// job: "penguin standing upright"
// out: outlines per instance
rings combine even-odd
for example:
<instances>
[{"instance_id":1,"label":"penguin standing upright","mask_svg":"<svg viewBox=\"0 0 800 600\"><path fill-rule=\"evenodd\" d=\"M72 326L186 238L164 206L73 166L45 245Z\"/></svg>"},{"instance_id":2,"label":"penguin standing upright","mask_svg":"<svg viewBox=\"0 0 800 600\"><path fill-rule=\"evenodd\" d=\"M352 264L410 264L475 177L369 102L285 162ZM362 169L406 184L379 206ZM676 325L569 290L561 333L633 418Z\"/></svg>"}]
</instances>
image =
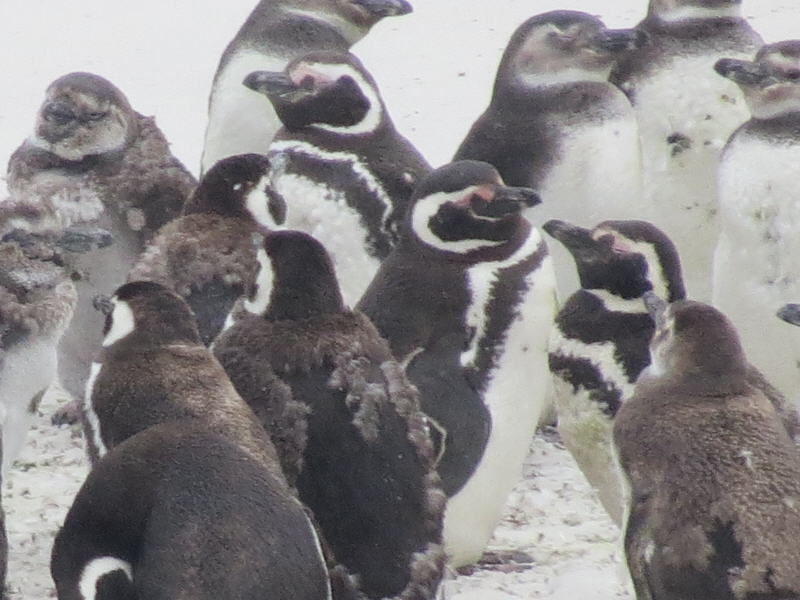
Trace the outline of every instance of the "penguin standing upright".
<instances>
[{"instance_id":1,"label":"penguin standing upright","mask_svg":"<svg viewBox=\"0 0 800 600\"><path fill-rule=\"evenodd\" d=\"M800 245L797 234L800 223L796 187L800 172L800 41L786 41L764 46L751 61L724 59L717 63L717 71L741 87L753 117L732 135L722 155L719 171L719 201L721 232L714 259L713 301L735 324L749 357L784 394L794 397L800 389L800 339L791 328L773 318L774 311L784 304L800 297Z\"/></svg>"},{"instance_id":2,"label":"penguin standing upright","mask_svg":"<svg viewBox=\"0 0 800 600\"><path fill-rule=\"evenodd\" d=\"M0 233L17 228L33 232L59 232L76 225L99 226L111 232L114 243L82 254L65 253L64 259L75 280L78 296L74 317L59 346L59 377L61 385L75 398L82 398L93 352L99 344L103 318L92 308L92 298L98 294L109 294L119 285L153 233L166 222L176 217L195 185L193 177L170 152L168 144L152 118L135 113L122 92L107 80L94 74L77 72L60 77L48 87L45 100L39 111L34 132L12 155L8 167L8 186L11 197L0 205Z\"/></svg>"},{"instance_id":3,"label":"penguin standing upright","mask_svg":"<svg viewBox=\"0 0 800 600\"><path fill-rule=\"evenodd\" d=\"M396 244L411 194L417 182L430 171L430 166L409 141L397 132L381 98L375 82L357 58L347 53L317 52L293 60L282 73L254 72L245 79L245 85L268 96L283 124L270 148L269 155L274 164L272 186L287 204L286 227L307 232L322 242L333 259L346 303L353 304L360 298L381 262Z\"/></svg>"},{"instance_id":4,"label":"penguin standing upright","mask_svg":"<svg viewBox=\"0 0 800 600\"><path fill-rule=\"evenodd\" d=\"M485 162L461 161L437 169L421 181L414 192L400 243L383 263L357 307L373 321L407 371L410 380L419 389L423 409L444 431L444 448L438 469L448 501L444 525L445 547L452 565L461 566L479 559L499 518L508 495L521 474L522 465L544 406L548 383L547 342L556 308L554 272L542 235L519 213L540 201L532 190L505 186L497 170Z\"/></svg>"},{"instance_id":5,"label":"penguin standing upright","mask_svg":"<svg viewBox=\"0 0 800 600\"><path fill-rule=\"evenodd\" d=\"M642 295L651 290L672 302L685 298L678 254L670 239L650 223L639 221L604 221L590 230L561 221L551 220L544 225L544 230L567 248L574 258L582 289L572 295L561 307L552 330L549 346L549 363L555 384L555 401L560 437L597 493L605 509L617 524L622 522L624 504L621 484L613 461L611 439L614 417L622 404L631 397L638 375L650 363L649 346L655 326L642 301Z\"/></svg>"},{"instance_id":6,"label":"penguin standing upright","mask_svg":"<svg viewBox=\"0 0 800 600\"><path fill-rule=\"evenodd\" d=\"M742 16L740 0L650 0L647 17L636 27L647 34L650 43L620 59L611 78L629 96L636 112L641 136L644 195L647 205L646 218L664 231L676 245L681 256L686 287L691 297L704 301L710 300L712 260L718 233L716 172L721 151L730 134L749 117L743 96L735 84L715 76L712 70L717 59L727 56L749 58L763 42Z\"/></svg>"},{"instance_id":7,"label":"penguin standing upright","mask_svg":"<svg viewBox=\"0 0 800 600\"><path fill-rule=\"evenodd\" d=\"M241 395L257 413L276 444L289 480L295 482L300 499L312 511L335 560L353 574L359 590L368 598L402 598L426 600L434 597L442 572L441 526L444 500L433 465L435 456L417 394L382 338L364 315L345 308L330 259L320 243L301 231L281 231L269 233L259 254L260 270L254 295L244 303L253 314L240 319L217 338L212 349ZM296 414L297 422L290 429L275 420L276 415Z\"/></svg>"},{"instance_id":8,"label":"penguin standing upright","mask_svg":"<svg viewBox=\"0 0 800 600\"><path fill-rule=\"evenodd\" d=\"M194 313L203 342L208 346L220 331L236 300L255 285L257 243L252 240L253 236L260 241L260 232L284 223L286 209L282 199L272 192L270 184L269 161L265 155L246 154L226 158L216 163L203 177L200 183L183 208L182 216L161 228L128 274L128 281L146 280L161 283L181 295L188 303Z\"/></svg>"},{"instance_id":9,"label":"penguin standing upright","mask_svg":"<svg viewBox=\"0 0 800 600\"><path fill-rule=\"evenodd\" d=\"M608 218L643 218L641 167L638 126L630 103L621 91L607 80L614 63L624 51L640 47L647 37L635 30L610 30L597 18L582 12L558 10L534 16L518 27L509 42L499 66L490 105L473 126L455 154L455 160L470 159L485 161L496 166L506 184L531 187L541 195L545 202L528 216L537 224L551 217L577 223L593 224ZM567 295L577 287L570 258L562 249L553 248L560 293Z\"/></svg>"},{"instance_id":10,"label":"penguin standing upright","mask_svg":"<svg viewBox=\"0 0 800 600\"><path fill-rule=\"evenodd\" d=\"M651 365L638 380L633 397L621 407L614 422L614 443L630 490L624 549L638 599L676 600L726 600L734 598L781 600L800 597L800 502L800 456L769 399L747 382L748 365L733 324L712 306L683 300L669 305L650 294L645 299L658 328L651 344Z\"/></svg>"},{"instance_id":11,"label":"penguin standing upright","mask_svg":"<svg viewBox=\"0 0 800 600\"><path fill-rule=\"evenodd\" d=\"M332 50L346 52L384 17L407 14L413 9L406 0L260 0L221 57L210 92L208 118L201 169L204 173L217 161L227 156L245 153L265 154L280 123L269 105L262 97L243 86L242 82L249 73L259 70L281 71L292 59L316 50Z\"/></svg>"}]
</instances>

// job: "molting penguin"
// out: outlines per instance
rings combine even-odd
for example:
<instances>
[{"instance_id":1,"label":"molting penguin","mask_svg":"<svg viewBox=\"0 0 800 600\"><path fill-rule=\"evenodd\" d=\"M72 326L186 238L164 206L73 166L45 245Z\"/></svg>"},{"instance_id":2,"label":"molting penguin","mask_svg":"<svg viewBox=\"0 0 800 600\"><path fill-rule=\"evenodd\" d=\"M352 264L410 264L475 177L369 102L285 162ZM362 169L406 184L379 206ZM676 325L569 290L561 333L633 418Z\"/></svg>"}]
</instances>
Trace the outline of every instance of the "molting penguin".
<instances>
[{"instance_id":1,"label":"molting penguin","mask_svg":"<svg viewBox=\"0 0 800 600\"><path fill-rule=\"evenodd\" d=\"M800 529L800 457L770 401L747 381L748 366L734 327L718 310L697 302L681 301L668 305L651 295L646 300L658 328L651 344L652 364L639 378L633 397L621 407L615 419L613 439L630 491L624 546L637 597L669 600L752 598L777 600L800 597L800 551L797 544Z\"/></svg>"},{"instance_id":2,"label":"molting penguin","mask_svg":"<svg viewBox=\"0 0 800 600\"><path fill-rule=\"evenodd\" d=\"M128 281L147 280L161 283L181 295L191 307L196 318L201 338L206 345L210 344L222 328L237 299L254 286L257 267L256 253L261 240L258 231L284 223L286 208L282 199L272 192L269 182L269 161L264 155L247 154L224 158L218 162L205 174L196 190L186 203L181 217L167 224L159 231L128 275ZM259 243L252 242L251 235L255 235Z\"/></svg>"},{"instance_id":3,"label":"molting penguin","mask_svg":"<svg viewBox=\"0 0 800 600\"><path fill-rule=\"evenodd\" d=\"M611 436L614 417L621 405L631 397L638 375L650 362L649 347L655 326L641 299L645 292L653 291L673 302L685 298L677 251L666 235L649 223L641 221L604 221L591 230L554 220L544 224L545 231L564 245L574 258L582 289L572 295L561 307L552 330L549 347L549 362L554 381L559 434L591 485L595 488L605 509L617 524L621 524L623 513L622 489L611 451Z\"/></svg>"},{"instance_id":4,"label":"molting penguin","mask_svg":"<svg viewBox=\"0 0 800 600\"><path fill-rule=\"evenodd\" d=\"M345 309L330 259L321 244L303 232L283 231L267 234L259 259L261 264L257 292L244 305L253 315L242 318L218 337L213 349L241 395L259 415L281 451L284 467L296 486L301 500L310 508L336 561L354 575L361 592L370 598L428 599L434 597L445 559L440 544L444 500L433 465L434 458L425 418L419 410L417 395L384 340L363 314ZM286 414L288 408L302 421L289 430L274 421L274 415Z\"/></svg>"},{"instance_id":5,"label":"molting penguin","mask_svg":"<svg viewBox=\"0 0 800 600\"><path fill-rule=\"evenodd\" d=\"M65 261L75 280L79 299L72 322L62 339L59 349L59 376L61 384L75 398L82 397L94 349L99 345L102 320L90 304L97 293L109 294L119 285L153 233L164 224L178 215L182 205L195 186L194 179L170 152L168 145L153 119L136 113L122 92L105 79L89 73L71 73L56 80L48 87L45 100L39 112L34 132L12 155L8 168L8 185L11 197L0 205L0 233L16 228L37 232L60 231L76 225L101 226L112 233L113 244L78 255L65 254Z\"/></svg>"},{"instance_id":6,"label":"molting penguin","mask_svg":"<svg viewBox=\"0 0 800 600\"><path fill-rule=\"evenodd\" d=\"M649 43L619 61L611 79L627 93L633 104L639 124L642 148L644 194L647 204L647 218L663 230L675 243L682 258L685 282L691 296L705 302L711 298L711 264L718 233L716 213L716 171L721 150L731 133L749 117L740 90L730 82L715 76L711 70L718 59L725 56L749 58L763 42L741 16L741 0L650 0L647 17L636 27L648 35Z\"/></svg>"},{"instance_id":7,"label":"molting penguin","mask_svg":"<svg viewBox=\"0 0 800 600\"><path fill-rule=\"evenodd\" d=\"M624 51L640 47L647 36L634 30L609 30L595 17L576 11L553 11L530 18L515 31L506 49L499 67L490 106L473 126L456 153L455 158L487 161L497 168L506 183L534 188L546 202L529 216L537 223L555 217L574 222L596 223L606 218L642 218L641 163L638 128L632 107L622 91L607 81L614 62ZM577 287L569 256L557 247L553 255L561 293L568 295Z\"/></svg>"},{"instance_id":8,"label":"molting penguin","mask_svg":"<svg viewBox=\"0 0 800 600\"><path fill-rule=\"evenodd\" d=\"M247 77L244 84L267 95L284 125L275 138L269 154L275 166L272 182L275 191L284 197L287 205L287 228L306 231L323 243L333 259L346 303L351 304L360 298L381 262L396 244L410 197L418 180L430 171L430 166L408 141L395 129L373 79L353 55L319 51L292 61L282 73L254 72Z\"/></svg>"},{"instance_id":9,"label":"molting penguin","mask_svg":"<svg viewBox=\"0 0 800 600\"><path fill-rule=\"evenodd\" d=\"M794 397L800 389L800 339L792 329L773 319L775 308L800 297L800 242L796 233L800 224L796 188L800 170L800 41L786 41L764 46L752 61L725 59L717 63L717 71L741 86L753 117L732 135L722 155L719 171L719 199L721 231L714 259L713 298L715 305L726 313L735 324L750 358L784 394Z\"/></svg>"},{"instance_id":10,"label":"molting penguin","mask_svg":"<svg viewBox=\"0 0 800 600\"><path fill-rule=\"evenodd\" d=\"M488 542L509 493L520 476L522 464L545 404L545 392L548 386L547 342L556 308L554 273L545 242L520 212L540 201L532 190L505 186L497 170L485 162L459 161L436 170L420 182L413 194L401 241L384 262L357 307L369 316L390 344L394 355L406 364L407 375L420 392L423 410L445 430L444 450L438 469L448 499L444 527L445 548L454 567L476 562Z\"/></svg>"},{"instance_id":11,"label":"molting penguin","mask_svg":"<svg viewBox=\"0 0 800 600\"><path fill-rule=\"evenodd\" d=\"M228 45L222 56L215 75L209 99L209 119L206 132L201 171L205 172L217 161L227 156L252 152L265 154L280 123L269 105L257 94L241 85L248 73L259 70L281 71L293 59L316 50L330 50L346 52L384 17L407 14L413 9L406 0L260 0L234 38Z\"/></svg>"}]
</instances>

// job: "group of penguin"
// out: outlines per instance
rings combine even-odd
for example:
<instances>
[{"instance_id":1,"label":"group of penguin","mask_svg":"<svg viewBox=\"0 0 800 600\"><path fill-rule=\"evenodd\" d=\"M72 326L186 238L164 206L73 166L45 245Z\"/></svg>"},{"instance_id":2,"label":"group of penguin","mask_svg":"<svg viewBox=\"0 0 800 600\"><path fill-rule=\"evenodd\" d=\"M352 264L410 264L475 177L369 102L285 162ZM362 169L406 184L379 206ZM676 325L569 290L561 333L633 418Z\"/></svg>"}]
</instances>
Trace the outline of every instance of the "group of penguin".
<instances>
[{"instance_id":1,"label":"group of penguin","mask_svg":"<svg viewBox=\"0 0 800 600\"><path fill-rule=\"evenodd\" d=\"M619 526L637 600L800 599L800 456L794 442L800 423L792 398L800 388L800 334L784 322L800 325L800 264L795 263L793 183L800 165L800 41L764 45L741 16L741 0L651 0L646 18L633 30L610 30L596 17L566 9L533 16L515 30L500 63L491 102L457 149L453 163L434 169L395 128L374 79L348 49L382 19L412 11L406 0L260 0L222 57L212 88L200 183L170 152L154 120L136 112L122 92L100 75L72 72L49 85L32 134L9 159L8 198L0 202L0 394L3 406L3 474L7 476L40 398L56 380L76 400L57 418L81 421L92 467L54 542L51 571L59 600L153 599L435 599L445 572L480 560L539 425L549 422L554 404L559 434L611 517Z\"/></svg>"}]
</instances>

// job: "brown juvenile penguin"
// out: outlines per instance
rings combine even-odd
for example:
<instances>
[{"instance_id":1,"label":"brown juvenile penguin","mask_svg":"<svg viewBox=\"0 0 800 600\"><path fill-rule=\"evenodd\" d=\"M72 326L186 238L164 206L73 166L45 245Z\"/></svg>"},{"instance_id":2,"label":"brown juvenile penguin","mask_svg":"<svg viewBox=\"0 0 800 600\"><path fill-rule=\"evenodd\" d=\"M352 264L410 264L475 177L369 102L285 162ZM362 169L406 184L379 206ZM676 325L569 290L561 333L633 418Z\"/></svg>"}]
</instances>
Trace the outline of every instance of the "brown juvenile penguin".
<instances>
[{"instance_id":1,"label":"brown juvenile penguin","mask_svg":"<svg viewBox=\"0 0 800 600\"><path fill-rule=\"evenodd\" d=\"M634 396L620 408L614 423L614 443L630 491L624 547L638 600L784 600L800 597L800 456L774 407L763 393L748 383L748 365L737 334L729 320L713 307L692 301L680 301L668 305L650 293L644 298L657 326L651 346L652 363L637 382Z\"/></svg>"}]
</instances>

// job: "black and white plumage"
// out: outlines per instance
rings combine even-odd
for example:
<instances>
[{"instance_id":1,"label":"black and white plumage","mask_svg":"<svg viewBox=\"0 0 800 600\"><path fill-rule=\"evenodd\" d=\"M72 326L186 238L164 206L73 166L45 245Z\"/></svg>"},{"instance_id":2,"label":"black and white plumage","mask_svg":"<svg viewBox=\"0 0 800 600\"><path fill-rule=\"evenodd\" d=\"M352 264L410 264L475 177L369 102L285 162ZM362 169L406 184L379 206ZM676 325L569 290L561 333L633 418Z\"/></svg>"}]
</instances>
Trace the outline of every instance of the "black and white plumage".
<instances>
[{"instance_id":1,"label":"black and white plumage","mask_svg":"<svg viewBox=\"0 0 800 600\"><path fill-rule=\"evenodd\" d=\"M245 153L266 154L273 137L280 126L280 122L269 104L258 94L243 86L242 82L249 73L260 70L281 71L293 59L317 50L347 51L384 17L407 14L413 9L406 0L260 0L222 55L212 85L209 101L209 112L201 169L204 173L217 161L227 156Z\"/></svg>"},{"instance_id":2,"label":"black and white plumage","mask_svg":"<svg viewBox=\"0 0 800 600\"><path fill-rule=\"evenodd\" d=\"M637 383L634 396L620 408L614 423L614 442L630 492L625 535L625 552L638 599L667 600L728 600L734 598L777 600L800 597L800 554L797 543L800 531L800 456L768 398L748 383L748 365L732 323L711 306L685 300L669 305L651 296L646 301L658 327L651 345L652 363Z\"/></svg>"},{"instance_id":3,"label":"black and white plumage","mask_svg":"<svg viewBox=\"0 0 800 600\"><path fill-rule=\"evenodd\" d=\"M361 593L370 598L433 599L445 560L440 544L444 500L433 465L434 458L425 418L419 410L419 398L386 344L364 314L345 309L331 262L321 244L303 232L281 231L268 234L258 258L261 264L256 294L244 304L253 315L242 318L221 334L212 348L239 392L259 416L278 447L287 475L296 485L300 499L311 509L335 560L353 575Z\"/></svg>"},{"instance_id":4,"label":"black and white plumage","mask_svg":"<svg viewBox=\"0 0 800 600\"><path fill-rule=\"evenodd\" d=\"M591 230L553 219L544 225L545 231L563 244L574 258L582 288L567 299L557 315L549 343L549 364L554 380L558 429L562 440L597 493L605 509L618 525L622 520L623 503L621 483L613 463L611 437L614 417L621 405L631 397L637 377L650 362L649 347L655 326L642 301L642 296L650 290L671 301L685 299L678 254L668 237L650 223L639 221L604 221Z\"/></svg>"},{"instance_id":5,"label":"black and white plumage","mask_svg":"<svg viewBox=\"0 0 800 600\"><path fill-rule=\"evenodd\" d=\"M76 398L82 397L93 351L99 345L102 319L90 305L95 294L110 294L119 285L153 233L164 224L178 215L183 203L195 186L194 179L170 152L168 145L153 119L136 113L122 92L108 81L96 75L78 72L62 76L49 86L32 135L12 155L8 168L8 186L11 197L0 205L0 232L5 233L16 228L35 233L60 232L72 226L99 226L111 232L113 244L80 254L65 254L65 261L75 280L79 296L74 317L59 346L59 379L64 388Z\"/></svg>"},{"instance_id":6,"label":"black and white plumage","mask_svg":"<svg viewBox=\"0 0 800 600\"><path fill-rule=\"evenodd\" d=\"M719 228L717 216L716 173L721 151L730 134L749 117L740 89L731 82L714 75L713 66L722 57L750 58L762 44L761 39L742 16L742 0L650 0L648 14L636 27L647 34L649 43L620 60L611 78L629 96L636 112L641 137L644 195L648 206L644 217L659 227L673 240L681 255L686 286L691 297L704 301L711 299L711 265Z\"/></svg>"},{"instance_id":7,"label":"black and white plumage","mask_svg":"<svg viewBox=\"0 0 800 600\"><path fill-rule=\"evenodd\" d=\"M444 449L438 468L448 500L444 529L445 549L455 567L478 560L501 514L507 495L521 474L522 463L544 407L548 379L546 345L556 308L554 273L542 235L519 213L540 200L532 190L505 186L496 169L486 163L463 161L444 166L423 179L415 190L400 243L381 266L358 306L389 342L395 356L404 363L411 382L419 388L423 410L445 430Z\"/></svg>"},{"instance_id":8,"label":"black and white plumage","mask_svg":"<svg viewBox=\"0 0 800 600\"><path fill-rule=\"evenodd\" d=\"M164 226L153 239L128 275L128 281L146 280L161 283L181 295L192 308L203 343L209 345L222 328L237 299L253 287L258 266L256 255L261 239L260 233L283 223L287 209L281 198L271 191L268 159L264 155L246 154L226 158L216 163L203 177L200 183L183 208L182 216Z\"/></svg>"},{"instance_id":9,"label":"black and white plumage","mask_svg":"<svg viewBox=\"0 0 800 600\"><path fill-rule=\"evenodd\" d=\"M356 57L346 53L316 52L291 61L284 72L254 72L244 81L247 86L264 94L269 98L283 124L270 148L269 155L274 164L272 185L287 203L287 228L305 231L323 243L333 260L346 304L356 303L371 280L378 266L396 244L411 194L417 182L430 171L430 166L409 141L395 129L374 80Z\"/></svg>"},{"instance_id":10,"label":"black and white plumage","mask_svg":"<svg viewBox=\"0 0 800 600\"><path fill-rule=\"evenodd\" d=\"M800 389L800 338L793 329L772 317L777 307L800 298L800 246L796 232L800 224L800 213L797 208L796 183L800 175L800 42L792 40L767 45L760 49L753 60L723 59L716 64L717 71L741 87L752 117L731 136L722 154L718 175L720 234L714 258L713 301L734 323L750 359L784 394L794 397Z\"/></svg>"},{"instance_id":11,"label":"black and white plumage","mask_svg":"<svg viewBox=\"0 0 800 600\"><path fill-rule=\"evenodd\" d=\"M88 592L116 589L117 597L174 597L191 591L193 598L241 597L254 600L270 596L308 599L331 598L327 572L313 526L285 480L274 448L255 416L232 386L221 366L202 343L189 306L177 294L154 282L131 282L120 287L111 299L97 300L107 313L102 350L86 389L85 435L95 467L77 497L55 542L51 568L61 600L95 597Z\"/></svg>"}]
</instances>

